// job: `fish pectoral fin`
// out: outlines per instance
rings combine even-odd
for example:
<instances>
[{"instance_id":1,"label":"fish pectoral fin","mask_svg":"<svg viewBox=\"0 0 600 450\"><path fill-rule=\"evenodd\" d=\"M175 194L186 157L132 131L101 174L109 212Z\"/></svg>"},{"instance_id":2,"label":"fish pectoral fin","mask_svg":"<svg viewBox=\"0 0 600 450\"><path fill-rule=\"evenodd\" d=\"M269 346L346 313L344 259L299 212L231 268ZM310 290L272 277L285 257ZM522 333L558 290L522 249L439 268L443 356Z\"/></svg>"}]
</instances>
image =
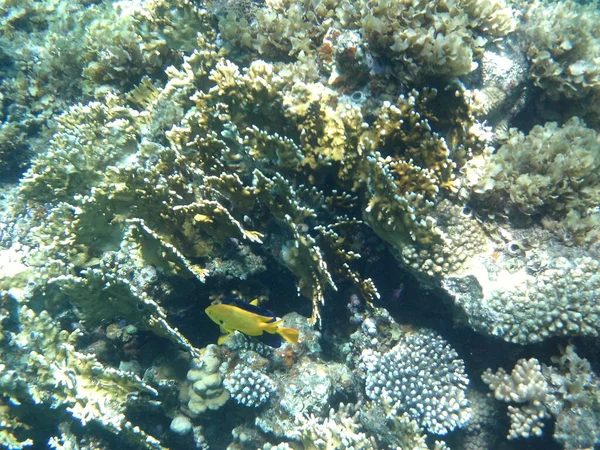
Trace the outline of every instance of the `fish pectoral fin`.
<instances>
[{"instance_id":1,"label":"fish pectoral fin","mask_svg":"<svg viewBox=\"0 0 600 450\"><path fill-rule=\"evenodd\" d=\"M224 334L219 337L217 343L219 344L217 345L222 345L233 333L234 332L229 332L225 334Z\"/></svg>"}]
</instances>

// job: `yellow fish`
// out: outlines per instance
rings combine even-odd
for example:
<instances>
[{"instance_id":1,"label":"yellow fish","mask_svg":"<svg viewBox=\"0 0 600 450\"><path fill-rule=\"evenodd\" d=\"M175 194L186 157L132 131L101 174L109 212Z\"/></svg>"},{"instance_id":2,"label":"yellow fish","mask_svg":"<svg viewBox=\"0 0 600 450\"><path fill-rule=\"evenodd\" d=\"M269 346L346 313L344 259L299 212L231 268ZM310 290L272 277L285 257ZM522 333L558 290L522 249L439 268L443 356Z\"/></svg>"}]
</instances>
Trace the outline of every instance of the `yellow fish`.
<instances>
[{"instance_id":1,"label":"yellow fish","mask_svg":"<svg viewBox=\"0 0 600 450\"><path fill-rule=\"evenodd\" d=\"M218 338L218 345L222 344L234 331L238 331L246 335L255 337L262 342L267 345L278 348L282 343L281 338L293 344L297 344L299 334L297 330L290 328L281 327L282 320L277 320L276 316L268 310L258 307L255 301L248 303L240 300L229 298L224 298L221 303L209 306L205 310L206 314L216 323L220 326L223 335Z\"/></svg>"}]
</instances>

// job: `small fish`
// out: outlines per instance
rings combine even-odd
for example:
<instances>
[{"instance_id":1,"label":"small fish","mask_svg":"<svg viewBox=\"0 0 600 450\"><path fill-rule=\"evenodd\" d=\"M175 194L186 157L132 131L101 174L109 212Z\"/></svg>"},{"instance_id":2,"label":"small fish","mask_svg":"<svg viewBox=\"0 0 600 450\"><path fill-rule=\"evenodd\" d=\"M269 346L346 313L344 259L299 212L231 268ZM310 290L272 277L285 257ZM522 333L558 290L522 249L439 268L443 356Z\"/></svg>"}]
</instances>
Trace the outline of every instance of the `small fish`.
<instances>
[{"instance_id":1,"label":"small fish","mask_svg":"<svg viewBox=\"0 0 600 450\"><path fill-rule=\"evenodd\" d=\"M277 348L281 346L282 338L293 344L298 344L298 331L294 329L279 326L283 320L277 320L276 316L269 311L258 306L256 300L250 303L235 299L229 298L224 298L221 303L209 306L205 310L206 314L216 323L220 326L221 332L224 334L218 338L218 345L222 344L234 331L238 331L246 335L255 337L260 341L267 345Z\"/></svg>"}]
</instances>

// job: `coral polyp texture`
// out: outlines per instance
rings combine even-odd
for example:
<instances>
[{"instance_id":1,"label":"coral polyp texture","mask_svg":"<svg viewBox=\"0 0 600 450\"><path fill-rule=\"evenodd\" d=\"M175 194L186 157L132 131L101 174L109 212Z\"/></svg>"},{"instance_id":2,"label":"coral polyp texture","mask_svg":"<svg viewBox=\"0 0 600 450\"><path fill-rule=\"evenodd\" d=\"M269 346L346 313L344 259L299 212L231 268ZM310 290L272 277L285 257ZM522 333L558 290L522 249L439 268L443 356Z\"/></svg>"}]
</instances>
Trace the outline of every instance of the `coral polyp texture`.
<instances>
[{"instance_id":1,"label":"coral polyp texture","mask_svg":"<svg viewBox=\"0 0 600 450\"><path fill-rule=\"evenodd\" d=\"M554 440L567 449L597 445L597 382L593 349L584 348L600 331L600 37L597 4L504 0L0 0L0 447L206 449L496 448L505 435L491 423L508 402L509 438L533 438L544 435L544 422L554 419ZM226 340L203 311L211 304L234 298L299 332L297 345L227 330ZM517 364L512 372L483 372L496 401L468 380L479 379L483 367ZM575 339L586 359L577 356L569 340ZM551 366L543 357L564 350Z\"/></svg>"},{"instance_id":2,"label":"coral polyp texture","mask_svg":"<svg viewBox=\"0 0 600 450\"><path fill-rule=\"evenodd\" d=\"M462 427L467 424L470 417L466 392L469 381L465 372L464 363L458 358L458 354L440 337L427 329L407 336L398 344L383 355L367 350L361 356L361 367L366 373L366 393L370 398L383 404L389 410L388 414L395 415L406 412L426 429L436 434L445 434L457 427Z\"/></svg>"},{"instance_id":3,"label":"coral polyp texture","mask_svg":"<svg viewBox=\"0 0 600 450\"><path fill-rule=\"evenodd\" d=\"M243 405L251 407L257 407L265 404L276 390L276 386L273 380L269 376L262 373L253 371L250 367L238 367L228 374L228 378L224 379L224 385L231 395L234 400Z\"/></svg>"}]
</instances>

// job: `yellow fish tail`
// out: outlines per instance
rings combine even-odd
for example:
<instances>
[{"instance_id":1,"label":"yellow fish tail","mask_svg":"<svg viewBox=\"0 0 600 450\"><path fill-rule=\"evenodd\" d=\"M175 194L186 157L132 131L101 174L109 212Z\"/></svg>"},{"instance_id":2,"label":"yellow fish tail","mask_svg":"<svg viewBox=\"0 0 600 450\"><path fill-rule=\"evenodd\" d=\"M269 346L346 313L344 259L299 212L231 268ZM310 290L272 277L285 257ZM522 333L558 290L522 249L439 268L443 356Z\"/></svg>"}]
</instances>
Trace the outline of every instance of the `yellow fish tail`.
<instances>
[{"instance_id":1,"label":"yellow fish tail","mask_svg":"<svg viewBox=\"0 0 600 450\"><path fill-rule=\"evenodd\" d=\"M285 340L290 343L294 344L298 343L299 332L295 329L282 327L278 326L284 321L282 319L275 322L269 323L267 328L264 330L272 334L279 334Z\"/></svg>"},{"instance_id":2,"label":"yellow fish tail","mask_svg":"<svg viewBox=\"0 0 600 450\"><path fill-rule=\"evenodd\" d=\"M280 327L277 331L280 336L284 338L287 342L294 344L298 343L299 332L297 330L290 328Z\"/></svg>"}]
</instances>

